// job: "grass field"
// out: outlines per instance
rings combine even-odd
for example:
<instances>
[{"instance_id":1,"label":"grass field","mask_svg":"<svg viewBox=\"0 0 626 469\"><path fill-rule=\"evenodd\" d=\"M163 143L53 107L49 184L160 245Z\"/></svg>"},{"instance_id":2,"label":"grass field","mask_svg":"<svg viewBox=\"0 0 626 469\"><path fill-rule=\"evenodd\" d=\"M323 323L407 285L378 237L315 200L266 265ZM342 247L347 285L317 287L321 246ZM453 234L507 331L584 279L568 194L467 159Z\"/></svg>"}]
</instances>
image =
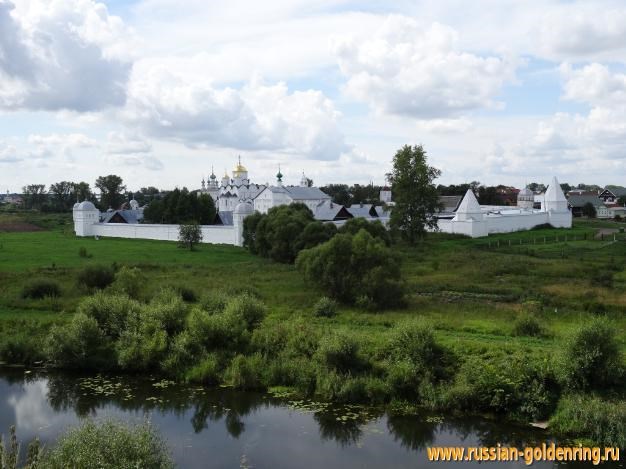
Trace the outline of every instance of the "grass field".
<instances>
[{"instance_id":1,"label":"grass field","mask_svg":"<svg viewBox=\"0 0 626 469\"><path fill-rule=\"evenodd\" d=\"M230 246L203 245L193 252L177 248L175 243L144 240L76 238L68 229L68 224L58 217L48 216L42 221L47 231L18 233L0 233L0 340L19 332L37 335L45 333L52 323L67 320L82 297L89 293L77 287L76 276L81 267L91 264L139 265L146 277L148 291L155 292L172 285L187 285L199 294L212 289L236 290L244 288L254 289L269 307L268 321L280 321L299 314L322 329L345 328L362 335L364 341L375 347L381 334L399 320L417 315L432 319L441 342L465 354L503 353L521 348L533 353L553 353L567 333L599 312L608 314L618 327L621 346L626 353L626 274L623 268L626 257L626 241L593 241L596 224L586 221L577 222L572 230L540 230L489 237L490 248L484 239L474 240L435 234L418 247L397 247L402 254L409 293L409 305L404 309L381 312L363 311L353 307L340 307L340 314L331 319L316 318L309 312L321 294L305 283L293 266L277 264L249 254L243 249ZM61 298L36 300L20 298L24 282L35 277L53 278L62 284ZM541 338L511 336L512 325L519 312L528 309L538 312L549 333ZM612 273L611 285L596 282L607 270ZM565 241L565 233L570 238L588 236L586 241ZM543 243L536 240L557 237L563 241ZM86 248L88 257L79 256L79 248Z\"/></svg>"}]
</instances>

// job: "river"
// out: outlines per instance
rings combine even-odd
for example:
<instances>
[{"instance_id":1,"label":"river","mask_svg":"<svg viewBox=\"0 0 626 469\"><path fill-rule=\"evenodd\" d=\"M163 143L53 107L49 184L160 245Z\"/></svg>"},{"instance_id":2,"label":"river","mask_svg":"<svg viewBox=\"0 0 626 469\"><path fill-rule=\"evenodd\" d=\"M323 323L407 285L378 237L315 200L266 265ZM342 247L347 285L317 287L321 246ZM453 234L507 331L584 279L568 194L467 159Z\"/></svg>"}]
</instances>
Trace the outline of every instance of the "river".
<instances>
[{"instance_id":1,"label":"river","mask_svg":"<svg viewBox=\"0 0 626 469\"><path fill-rule=\"evenodd\" d=\"M128 422L142 422L149 419L165 438L178 468L309 468L340 469L361 468L478 467L480 463L427 463L426 448L430 446L493 446L497 444L522 446L527 443L540 443L549 436L542 431L480 419L453 419L440 416L420 417L404 417L390 416L381 411L357 406L338 406L228 389L178 385L155 377L138 378L106 376L89 377L0 368L0 431L6 435L10 425L16 425L19 439L24 443L38 436L45 445L52 446L59 434L84 418L111 418ZM523 461L490 465L504 468L527 467ZM545 462L533 464L534 468L557 467ZM591 464L571 464L558 467L591 467ZM624 467L604 464L604 468Z\"/></svg>"}]
</instances>

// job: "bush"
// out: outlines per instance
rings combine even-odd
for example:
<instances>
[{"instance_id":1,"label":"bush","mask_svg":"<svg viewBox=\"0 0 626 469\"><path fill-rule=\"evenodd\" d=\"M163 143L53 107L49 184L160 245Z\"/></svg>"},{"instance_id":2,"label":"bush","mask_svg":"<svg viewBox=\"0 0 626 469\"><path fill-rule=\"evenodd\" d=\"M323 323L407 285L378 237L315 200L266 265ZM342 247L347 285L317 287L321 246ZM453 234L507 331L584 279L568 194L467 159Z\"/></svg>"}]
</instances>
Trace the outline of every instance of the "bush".
<instances>
[{"instance_id":1,"label":"bush","mask_svg":"<svg viewBox=\"0 0 626 469\"><path fill-rule=\"evenodd\" d=\"M78 277L78 284L89 289L103 289L112 284L115 279L115 273L112 267L97 265L92 265L86 267L79 272Z\"/></svg>"},{"instance_id":2,"label":"bush","mask_svg":"<svg viewBox=\"0 0 626 469\"><path fill-rule=\"evenodd\" d=\"M589 323L584 325L571 335L565 345L561 358L561 375L565 386L571 389L603 389L620 381L623 372L620 348L616 334L616 327L604 318L594 318Z\"/></svg>"},{"instance_id":3,"label":"bush","mask_svg":"<svg viewBox=\"0 0 626 469\"><path fill-rule=\"evenodd\" d=\"M135 426L126 426L125 424L109 421L99 423L89 420L65 434L58 441L56 445L45 458L44 466L53 469L60 469L68 467L86 467L150 468L157 469L174 467L164 440L159 435L148 423Z\"/></svg>"},{"instance_id":4,"label":"bush","mask_svg":"<svg viewBox=\"0 0 626 469\"><path fill-rule=\"evenodd\" d=\"M333 300L327 297L323 297L313 306L313 314L318 317L328 317L326 318L334 317L337 313L337 303Z\"/></svg>"},{"instance_id":5,"label":"bush","mask_svg":"<svg viewBox=\"0 0 626 469\"><path fill-rule=\"evenodd\" d=\"M318 221L314 221L307 224L296 240L296 249L299 253L300 250L312 248L329 240L338 232L336 225L332 223Z\"/></svg>"},{"instance_id":6,"label":"bush","mask_svg":"<svg viewBox=\"0 0 626 469\"><path fill-rule=\"evenodd\" d=\"M303 251L299 254L296 264L307 280L316 284L332 297L353 304L358 299L379 308L395 306L403 302L404 286L401 280L400 259L381 241L372 237L367 231L361 230L356 235L338 234L329 241L317 247Z\"/></svg>"},{"instance_id":7,"label":"bush","mask_svg":"<svg viewBox=\"0 0 626 469\"><path fill-rule=\"evenodd\" d=\"M266 312L264 305L257 299L246 293L235 297L228 301L224 309L224 314L229 315L244 321L248 329L251 330L258 326L259 324L265 316Z\"/></svg>"},{"instance_id":8,"label":"bush","mask_svg":"<svg viewBox=\"0 0 626 469\"><path fill-rule=\"evenodd\" d=\"M208 385L215 385L220 383L221 364L218 355L213 353L208 355L186 372L186 380L189 382Z\"/></svg>"},{"instance_id":9,"label":"bush","mask_svg":"<svg viewBox=\"0 0 626 469\"><path fill-rule=\"evenodd\" d=\"M371 221L364 218L354 218L349 220L339 228L338 232L341 233L355 235L362 229L368 232L373 237L382 240L386 246L390 246L392 242L390 233L384 225L379 220Z\"/></svg>"},{"instance_id":10,"label":"bush","mask_svg":"<svg viewBox=\"0 0 626 469\"><path fill-rule=\"evenodd\" d=\"M531 336L535 337L543 335L543 330L537 318L534 314L528 313L522 313L516 317L513 327L513 335L518 336Z\"/></svg>"},{"instance_id":11,"label":"bush","mask_svg":"<svg viewBox=\"0 0 626 469\"><path fill-rule=\"evenodd\" d=\"M46 356L53 364L64 368L87 369L99 369L109 367L113 362L113 356L110 345L95 319L82 313L76 313L69 323L61 326L57 325L53 326L46 340L44 348Z\"/></svg>"},{"instance_id":12,"label":"bush","mask_svg":"<svg viewBox=\"0 0 626 469\"><path fill-rule=\"evenodd\" d=\"M203 351L220 350L243 350L249 341L249 333L247 329L247 325L243 318L232 314L219 313L212 315L198 308L193 308L187 318L186 331L189 337L189 346L197 350Z\"/></svg>"},{"instance_id":13,"label":"bush","mask_svg":"<svg viewBox=\"0 0 626 469\"><path fill-rule=\"evenodd\" d=\"M229 299L228 296L221 292L212 291L202 296L200 300L199 305L200 309L210 314L215 314L223 312Z\"/></svg>"},{"instance_id":14,"label":"bush","mask_svg":"<svg viewBox=\"0 0 626 469\"><path fill-rule=\"evenodd\" d=\"M41 344L37 338L24 332L19 332L8 337L4 340L0 342L0 360L12 365L17 364L31 364L44 358L41 348Z\"/></svg>"},{"instance_id":15,"label":"bush","mask_svg":"<svg viewBox=\"0 0 626 469\"><path fill-rule=\"evenodd\" d=\"M34 279L28 282L23 288L21 294L21 298L42 299L47 297L51 297L55 298L61 296L61 288L58 282L51 279L40 278L42 279Z\"/></svg>"},{"instance_id":16,"label":"bush","mask_svg":"<svg viewBox=\"0 0 626 469\"><path fill-rule=\"evenodd\" d=\"M550 420L550 428L552 432L565 436L589 438L595 444L600 446L626 448L626 404L622 402L615 402L594 396L584 395L570 395L562 398L554 415Z\"/></svg>"},{"instance_id":17,"label":"bush","mask_svg":"<svg viewBox=\"0 0 626 469\"><path fill-rule=\"evenodd\" d=\"M122 294L134 299L140 299L144 290L147 281L145 276L144 276L139 268L123 266L115 275L115 279L111 286L112 290L118 294Z\"/></svg>"},{"instance_id":18,"label":"bush","mask_svg":"<svg viewBox=\"0 0 626 469\"><path fill-rule=\"evenodd\" d=\"M196 293L192 288L182 285L176 285L171 287L179 294L183 301L190 303L194 303L198 301L198 297Z\"/></svg>"},{"instance_id":19,"label":"bush","mask_svg":"<svg viewBox=\"0 0 626 469\"><path fill-rule=\"evenodd\" d=\"M237 389L248 390L262 390L266 388L263 378L262 373L266 366L265 362L260 354L255 354L250 356L238 355L234 358L225 373L225 380Z\"/></svg>"},{"instance_id":20,"label":"bush","mask_svg":"<svg viewBox=\"0 0 626 469\"><path fill-rule=\"evenodd\" d=\"M317 350L319 341L319 335L318 331L302 318L296 318L286 322L278 322L264 323L252 333L252 347L267 357L273 358L282 355L287 358L300 357L310 359Z\"/></svg>"},{"instance_id":21,"label":"bush","mask_svg":"<svg viewBox=\"0 0 626 469\"><path fill-rule=\"evenodd\" d=\"M126 328L130 318L136 322L141 314L142 306L138 302L123 295L113 295L98 291L95 295L88 297L81 301L76 311L92 318L93 318L106 336L117 339Z\"/></svg>"},{"instance_id":22,"label":"bush","mask_svg":"<svg viewBox=\"0 0 626 469\"><path fill-rule=\"evenodd\" d=\"M359 354L359 344L353 337L343 333L335 333L321 338L316 355L318 360L326 369L333 370L340 373L356 372L360 371L364 368L364 364Z\"/></svg>"}]
</instances>

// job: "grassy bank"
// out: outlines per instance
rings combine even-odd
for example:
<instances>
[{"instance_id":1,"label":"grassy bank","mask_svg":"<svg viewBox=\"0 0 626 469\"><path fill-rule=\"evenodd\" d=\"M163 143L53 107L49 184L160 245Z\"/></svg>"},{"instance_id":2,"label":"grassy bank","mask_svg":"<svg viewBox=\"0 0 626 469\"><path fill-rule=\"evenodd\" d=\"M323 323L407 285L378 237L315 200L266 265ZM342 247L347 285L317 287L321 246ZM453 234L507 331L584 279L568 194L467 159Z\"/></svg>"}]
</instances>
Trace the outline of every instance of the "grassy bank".
<instances>
[{"instance_id":1,"label":"grassy bank","mask_svg":"<svg viewBox=\"0 0 626 469\"><path fill-rule=\"evenodd\" d=\"M89 265L138 266L143 277L141 302L145 304L168 287L186 287L199 299L221 290L231 297L245 290L265 304L266 313L262 322L249 332L245 346L232 348L223 353L209 350L179 377L208 382L228 382L242 387L293 386L305 390L315 376L314 392L325 398L349 400L384 400L422 402L433 408L505 414L522 419L546 418L556 409L558 396L568 394L557 384L553 362L574 330L600 316L608 318L616 332L617 345L626 357L626 271L626 241L594 240L596 224L578 221L572 230L540 230L496 236L475 240L436 234L417 247L395 246L404 260L403 271L409 290L408 307L382 312L339 306L335 316L324 317L313 314L321 293L305 283L293 266L272 263L234 247L203 245L195 252L178 249L174 243L134 240L77 238L62 227L38 232L0 234L0 360L12 363L48 360L41 346L54 324L68 324L79 304L94 292L76 282L80 272ZM446 354L429 359L418 372L430 375L428 380L410 381L416 374L403 356L392 355L399 325L415 319L425 320L433 330L433 340ZM52 279L60 285L60 297L36 299L23 297L24 285L35 278ZM294 369L275 369L267 358L278 352ZM572 414L561 408L558 421L564 433L577 435L564 421ZM289 338L316 339L309 352L301 350ZM621 387L613 387L609 398L624 403ZM184 315L203 304L201 300L186 304ZM314 366L308 379L294 370L306 370L306 362ZM274 375L258 375L257 369L274 369ZM534 395L542 395L543 402L529 402ZM432 362L442 363L441 369L431 369ZM545 393L526 385L535 382ZM511 377L512 370L528 379ZM443 396L445 388L457 393Z\"/></svg>"}]
</instances>

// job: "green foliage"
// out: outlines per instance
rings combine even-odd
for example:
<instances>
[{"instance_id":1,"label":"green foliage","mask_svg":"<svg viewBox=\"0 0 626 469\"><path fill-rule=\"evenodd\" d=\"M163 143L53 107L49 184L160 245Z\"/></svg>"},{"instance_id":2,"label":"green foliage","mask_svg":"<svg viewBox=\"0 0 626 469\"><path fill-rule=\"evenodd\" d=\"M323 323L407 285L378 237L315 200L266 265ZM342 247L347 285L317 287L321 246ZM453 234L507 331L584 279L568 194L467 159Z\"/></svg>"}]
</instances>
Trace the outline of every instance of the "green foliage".
<instances>
[{"instance_id":1,"label":"green foliage","mask_svg":"<svg viewBox=\"0 0 626 469\"><path fill-rule=\"evenodd\" d=\"M443 377L444 351L442 347L436 342L433 331L432 326L423 320L410 320L396 325L391 333L387 348L391 359L397 361L401 361L405 360L415 366L423 376L431 379Z\"/></svg>"},{"instance_id":2,"label":"green foliage","mask_svg":"<svg viewBox=\"0 0 626 469\"><path fill-rule=\"evenodd\" d=\"M78 274L77 280L79 285L83 286L89 289L103 289L112 284L115 279L115 273L112 267L101 265L90 265L83 268Z\"/></svg>"},{"instance_id":3,"label":"green foliage","mask_svg":"<svg viewBox=\"0 0 626 469\"><path fill-rule=\"evenodd\" d=\"M365 364L359 352L359 343L351 336L344 333L334 333L324 337L320 340L319 347L316 353L316 358L322 366L329 370L333 370L339 373L358 372L364 368Z\"/></svg>"},{"instance_id":4,"label":"green foliage","mask_svg":"<svg viewBox=\"0 0 626 469\"><path fill-rule=\"evenodd\" d=\"M0 341L0 360L10 364L32 364L45 358L41 349L41 344L38 338L33 336L26 331L17 331L4 340Z\"/></svg>"},{"instance_id":5,"label":"green foliage","mask_svg":"<svg viewBox=\"0 0 626 469\"><path fill-rule=\"evenodd\" d=\"M84 258L88 258L92 257L84 246L81 246L78 251L79 257Z\"/></svg>"},{"instance_id":6,"label":"green foliage","mask_svg":"<svg viewBox=\"0 0 626 469\"><path fill-rule=\"evenodd\" d=\"M178 284L172 287L180 296L182 300L188 303L194 303L198 301L198 296L195 290L187 286Z\"/></svg>"},{"instance_id":7,"label":"green foliage","mask_svg":"<svg viewBox=\"0 0 626 469\"><path fill-rule=\"evenodd\" d=\"M266 310L263 304L251 295L245 293L234 297L228 301L225 307L224 312L225 315L234 317L243 320L248 330L252 330L259 325L259 324L265 316Z\"/></svg>"},{"instance_id":8,"label":"green foliage","mask_svg":"<svg viewBox=\"0 0 626 469\"><path fill-rule=\"evenodd\" d=\"M87 468L99 468L110 467L131 469L132 468L162 469L174 467L164 440L149 423L134 426L130 426L109 420L99 423L89 420L70 430L60 438L56 445L45 458L45 467L52 469L64 469L68 467Z\"/></svg>"},{"instance_id":9,"label":"green foliage","mask_svg":"<svg viewBox=\"0 0 626 469\"><path fill-rule=\"evenodd\" d=\"M21 298L42 299L47 297L51 297L55 298L61 296L61 288L58 282L54 280L45 278L37 278L27 282L23 287L21 293Z\"/></svg>"},{"instance_id":10,"label":"green foliage","mask_svg":"<svg viewBox=\"0 0 626 469\"><path fill-rule=\"evenodd\" d=\"M538 337L543 335L543 329L537 317L533 313L522 312L517 316L513 325L513 335L520 336L527 336Z\"/></svg>"},{"instance_id":11,"label":"green foliage","mask_svg":"<svg viewBox=\"0 0 626 469\"><path fill-rule=\"evenodd\" d=\"M427 229L437 227L437 221L434 215L439 210L439 196L433 181L440 176L441 171L428 165L426 153L421 145L412 147L406 144L394 155L392 172L388 175L393 191L395 204L391 212L390 225L392 229L400 232L402 236L409 244L413 244L418 240L425 237Z\"/></svg>"},{"instance_id":12,"label":"green foliage","mask_svg":"<svg viewBox=\"0 0 626 469\"><path fill-rule=\"evenodd\" d=\"M53 326L48 336L44 347L45 353L51 363L56 366L69 369L75 368L82 369L106 369L112 365L112 355L109 342L93 317L89 317L83 313L77 313L68 324L61 326Z\"/></svg>"},{"instance_id":13,"label":"green foliage","mask_svg":"<svg viewBox=\"0 0 626 469\"><path fill-rule=\"evenodd\" d=\"M214 224L216 209L212 197L207 194L198 194L194 192L189 192L186 188L180 189L177 188L166 194L164 198L160 199L153 199L144 210L144 218L146 222L151 223L180 224L189 224L194 223L202 225Z\"/></svg>"},{"instance_id":14,"label":"green foliage","mask_svg":"<svg viewBox=\"0 0 626 469\"><path fill-rule=\"evenodd\" d=\"M193 250L195 244L200 243L203 237L201 229L198 224L194 223L195 224L180 225L179 230L179 235L178 239L179 243L179 247L184 248L188 248L191 250Z\"/></svg>"},{"instance_id":15,"label":"green foliage","mask_svg":"<svg viewBox=\"0 0 626 469\"><path fill-rule=\"evenodd\" d=\"M373 237L382 240L386 246L390 246L392 241L390 233L387 229L379 220L371 221L364 218L351 218L338 229L338 233L345 233L353 235L357 234L362 228Z\"/></svg>"},{"instance_id":16,"label":"green foliage","mask_svg":"<svg viewBox=\"0 0 626 469\"><path fill-rule=\"evenodd\" d=\"M334 317L337 313L337 303L330 298L324 296L319 299L316 303L313 308L313 314L318 317L328 317L326 318Z\"/></svg>"},{"instance_id":17,"label":"green foliage","mask_svg":"<svg viewBox=\"0 0 626 469\"><path fill-rule=\"evenodd\" d=\"M239 354L233 358L229 366L225 372L225 381L237 389L248 390L260 390L265 389L263 374L263 370L267 367L263 358L260 354L255 354L248 356Z\"/></svg>"},{"instance_id":18,"label":"green foliage","mask_svg":"<svg viewBox=\"0 0 626 469\"><path fill-rule=\"evenodd\" d=\"M588 202L583 205L583 206L581 211L583 215L589 218L595 218L596 216L596 209L592 203Z\"/></svg>"},{"instance_id":19,"label":"green foliage","mask_svg":"<svg viewBox=\"0 0 626 469\"><path fill-rule=\"evenodd\" d=\"M118 294L125 295L134 299L140 299L144 291L147 280L139 268L135 267L122 266L120 270L115 275L115 279L111 286L112 291Z\"/></svg>"},{"instance_id":20,"label":"green foliage","mask_svg":"<svg viewBox=\"0 0 626 469\"><path fill-rule=\"evenodd\" d=\"M622 359L619 345L617 341L615 328L606 318L598 317L583 325L568 338L560 358L561 377L565 386L569 388L582 390L589 389L597 389L602 390L619 382L623 373Z\"/></svg>"},{"instance_id":21,"label":"green foliage","mask_svg":"<svg viewBox=\"0 0 626 469\"><path fill-rule=\"evenodd\" d=\"M314 221L312 212L304 204L295 203L290 205L283 205L270 208L267 214L259 216L252 215L249 223L244 222L244 237L246 245L252 252L282 263L293 263L303 243L298 240L300 235L304 232L306 226Z\"/></svg>"},{"instance_id":22,"label":"green foliage","mask_svg":"<svg viewBox=\"0 0 626 469\"><path fill-rule=\"evenodd\" d=\"M295 244L296 251L299 252L304 249L312 248L329 240L337 233L337 228L335 224L326 222L326 223L319 221L314 221L307 224L297 238Z\"/></svg>"},{"instance_id":23,"label":"green foliage","mask_svg":"<svg viewBox=\"0 0 626 469\"><path fill-rule=\"evenodd\" d=\"M110 175L106 176L101 176L97 178L95 185L96 188L100 190L101 195L100 206L101 210L107 210L108 208L119 209L124 201L124 197L123 193L126 188L121 177L114 175Z\"/></svg>"},{"instance_id":24,"label":"green foliage","mask_svg":"<svg viewBox=\"0 0 626 469\"><path fill-rule=\"evenodd\" d=\"M363 297L373 305L379 308L390 307L402 303L404 294L404 286L401 280L400 258L387 248L381 240L373 238L367 231L361 230L355 235L339 234L329 241L317 247L302 251L298 257L296 265L308 281L316 284L332 297L348 303L354 303L359 297Z\"/></svg>"},{"instance_id":25,"label":"green foliage","mask_svg":"<svg viewBox=\"0 0 626 469\"><path fill-rule=\"evenodd\" d=\"M450 408L478 413L487 412L525 419L542 419L547 417L555 407L559 392L559 387L553 372L548 363L531 360L526 356L518 354L486 359L471 357L462 364L451 387L445 390L445 405Z\"/></svg>"},{"instance_id":26,"label":"green foliage","mask_svg":"<svg viewBox=\"0 0 626 469\"><path fill-rule=\"evenodd\" d=\"M556 411L550 420L550 431L564 436L588 438L599 446L626 448L626 404L622 401L613 401L590 395L566 395L560 401Z\"/></svg>"},{"instance_id":27,"label":"green foliage","mask_svg":"<svg viewBox=\"0 0 626 469\"><path fill-rule=\"evenodd\" d=\"M17 438L15 426L11 426L9 430L8 446L5 447L4 435L0 435L0 469L18 469L20 456L20 443ZM43 457L43 449L38 439L36 439L29 443L26 452L26 461L25 469L37 469L41 464Z\"/></svg>"},{"instance_id":28,"label":"green foliage","mask_svg":"<svg viewBox=\"0 0 626 469\"><path fill-rule=\"evenodd\" d=\"M137 322L142 308L140 303L124 295L109 294L104 292L97 292L95 295L88 297L81 301L77 309L78 313L94 319L99 327L106 336L114 339L118 338L127 327L130 320Z\"/></svg>"},{"instance_id":29,"label":"green foliage","mask_svg":"<svg viewBox=\"0 0 626 469\"><path fill-rule=\"evenodd\" d=\"M189 382L208 385L215 385L220 383L221 377L221 361L219 356L215 353L211 353L206 356L198 363L191 367L185 374L186 380Z\"/></svg>"}]
</instances>

